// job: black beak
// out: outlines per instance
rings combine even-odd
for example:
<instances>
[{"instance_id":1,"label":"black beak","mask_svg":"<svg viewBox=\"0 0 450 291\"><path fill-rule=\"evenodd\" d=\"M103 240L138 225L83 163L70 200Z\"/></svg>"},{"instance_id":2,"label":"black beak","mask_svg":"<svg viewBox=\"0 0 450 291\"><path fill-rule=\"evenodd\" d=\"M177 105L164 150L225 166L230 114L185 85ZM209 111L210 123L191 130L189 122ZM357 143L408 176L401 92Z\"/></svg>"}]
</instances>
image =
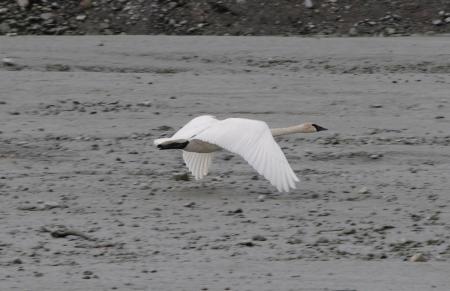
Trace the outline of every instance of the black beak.
<instances>
[{"instance_id":1,"label":"black beak","mask_svg":"<svg viewBox=\"0 0 450 291\"><path fill-rule=\"evenodd\" d=\"M316 124L312 124L312 126L314 126L317 132L322 131L328 130L329 129L320 126Z\"/></svg>"}]
</instances>

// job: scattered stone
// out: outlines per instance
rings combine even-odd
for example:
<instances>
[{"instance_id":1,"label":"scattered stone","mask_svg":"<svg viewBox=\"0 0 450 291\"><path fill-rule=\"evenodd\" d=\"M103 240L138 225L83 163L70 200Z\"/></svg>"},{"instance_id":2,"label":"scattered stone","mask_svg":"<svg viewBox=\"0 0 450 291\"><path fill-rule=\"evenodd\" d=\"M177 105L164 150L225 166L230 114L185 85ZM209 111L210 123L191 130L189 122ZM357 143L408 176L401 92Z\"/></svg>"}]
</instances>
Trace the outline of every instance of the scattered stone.
<instances>
[{"instance_id":1,"label":"scattered stone","mask_svg":"<svg viewBox=\"0 0 450 291\"><path fill-rule=\"evenodd\" d=\"M182 173L184 174L173 175L173 180L178 181L190 181L190 177L188 173Z\"/></svg>"},{"instance_id":2,"label":"scattered stone","mask_svg":"<svg viewBox=\"0 0 450 291\"><path fill-rule=\"evenodd\" d=\"M59 204L58 202L48 201L46 202L44 202L37 205L30 205L24 204L17 207L18 210L27 211L43 211L52 209L57 208L67 208L67 206L65 205Z\"/></svg>"},{"instance_id":3,"label":"scattered stone","mask_svg":"<svg viewBox=\"0 0 450 291\"><path fill-rule=\"evenodd\" d=\"M255 245L255 243L251 240L242 240L244 241L241 241L237 244L240 245L250 247L256 246Z\"/></svg>"},{"instance_id":4,"label":"scattered stone","mask_svg":"<svg viewBox=\"0 0 450 291\"><path fill-rule=\"evenodd\" d=\"M303 241L299 238L290 238L285 242L288 244L301 244Z\"/></svg>"},{"instance_id":5,"label":"scattered stone","mask_svg":"<svg viewBox=\"0 0 450 291\"><path fill-rule=\"evenodd\" d=\"M54 17L54 14L49 12L45 13L42 13L40 16L40 18L44 20L48 20Z\"/></svg>"},{"instance_id":6,"label":"scattered stone","mask_svg":"<svg viewBox=\"0 0 450 291\"><path fill-rule=\"evenodd\" d=\"M163 126L159 126L157 129L157 130L162 131L171 131L175 130L171 127L166 125L161 125Z\"/></svg>"},{"instance_id":7,"label":"scattered stone","mask_svg":"<svg viewBox=\"0 0 450 291\"><path fill-rule=\"evenodd\" d=\"M359 189L358 192L360 194L366 194L370 193L370 191L367 187L363 187Z\"/></svg>"},{"instance_id":8,"label":"scattered stone","mask_svg":"<svg viewBox=\"0 0 450 291\"><path fill-rule=\"evenodd\" d=\"M80 21L84 21L87 17L87 15L83 14L78 15L76 16L76 20Z\"/></svg>"},{"instance_id":9,"label":"scattered stone","mask_svg":"<svg viewBox=\"0 0 450 291\"><path fill-rule=\"evenodd\" d=\"M137 102L137 106L147 107L151 107L152 106L152 102L150 101L146 101L138 103ZM170 129L172 128L170 127L169 127Z\"/></svg>"},{"instance_id":10,"label":"scattered stone","mask_svg":"<svg viewBox=\"0 0 450 291\"><path fill-rule=\"evenodd\" d=\"M23 10L29 6L29 0L16 0L17 3L22 10Z\"/></svg>"},{"instance_id":11,"label":"scattered stone","mask_svg":"<svg viewBox=\"0 0 450 291\"><path fill-rule=\"evenodd\" d=\"M396 33L396 29L394 28L386 28L386 32L388 35L392 35Z\"/></svg>"},{"instance_id":12,"label":"scattered stone","mask_svg":"<svg viewBox=\"0 0 450 291\"><path fill-rule=\"evenodd\" d=\"M444 22L440 19L435 19L437 20L433 20L432 23L433 25L438 26L442 25L443 23Z\"/></svg>"},{"instance_id":13,"label":"scattered stone","mask_svg":"<svg viewBox=\"0 0 450 291\"><path fill-rule=\"evenodd\" d=\"M22 264L23 262L20 258L16 258L10 262L13 264Z\"/></svg>"},{"instance_id":14,"label":"scattered stone","mask_svg":"<svg viewBox=\"0 0 450 291\"><path fill-rule=\"evenodd\" d=\"M410 257L410 262L426 262L427 260L428 259L424 256L425 255L421 253L417 253Z\"/></svg>"},{"instance_id":15,"label":"scattered stone","mask_svg":"<svg viewBox=\"0 0 450 291\"><path fill-rule=\"evenodd\" d=\"M192 201L192 202L187 203L183 205L184 207L191 208L195 206L196 204L196 203Z\"/></svg>"},{"instance_id":16,"label":"scattered stone","mask_svg":"<svg viewBox=\"0 0 450 291\"><path fill-rule=\"evenodd\" d=\"M351 27L349 30L348 34L350 35L348 36L357 36L358 34L358 32L356 28L355 27Z\"/></svg>"},{"instance_id":17,"label":"scattered stone","mask_svg":"<svg viewBox=\"0 0 450 291\"><path fill-rule=\"evenodd\" d=\"M42 232L46 232L50 233L51 236L55 238L63 238L70 235L75 236L77 236L84 239L92 241L93 241L97 240L87 235L82 232L72 229L69 228L63 225L48 225L50 226L45 226L41 227L40 231Z\"/></svg>"},{"instance_id":18,"label":"scattered stone","mask_svg":"<svg viewBox=\"0 0 450 291\"><path fill-rule=\"evenodd\" d=\"M243 210L240 208L236 208L238 209L228 211L229 214L238 214L243 213Z\"/></svg>"},{"instance_id":19,"label":"scattered stone","mask_svg":"<svg viewBox=\"0 0 450 291\"><path fill-rule=\"evenodd\" d=\"M382 157L384 155L380 154L373 154L369 155L369 158L372 159L378 159Z\"/></svg>"},{"instance_id":20,"label":"scattered stone","mask_svg":"<svg viewBox=\"0 0 450 291\"><path fill-rule=\"evenodd\" d=\"M254 235L252 238L252 240L257 241L265 241L267 240L266 237L265 237L261 235Z\"/></svg>"},{"instance_id":21,"label":"scattered stone","mask_svg":"<svg viewBox=\"0 0 450 291\"><path fill-rule=\"evenodd\" d=\"M260 195L257 197L257 201L260 202L264 202L266 198L266 195Z\"/></svg>"},{"instance_id":22,"label":"scattered stone","mask_svg":"<svg viewBox=\"0 0 450 291\"><path fill-rule=\"evenodd\" d=\"M5 57L5 58L2 59L2 61L3 65L10 66L16 66L16 61L15 63L14 59Z\"/></svg>"},{"instance_id":23,"label":"scattered stone","mask_svg":"<svg viewBox=\"0 0 450 291\"><path fill-rule=\"evenodd\" d=\"M304 0L304 6L309 9L315 8L314 7L314 2L313 4L312 0Z\"/></svg>"}]
</instances>

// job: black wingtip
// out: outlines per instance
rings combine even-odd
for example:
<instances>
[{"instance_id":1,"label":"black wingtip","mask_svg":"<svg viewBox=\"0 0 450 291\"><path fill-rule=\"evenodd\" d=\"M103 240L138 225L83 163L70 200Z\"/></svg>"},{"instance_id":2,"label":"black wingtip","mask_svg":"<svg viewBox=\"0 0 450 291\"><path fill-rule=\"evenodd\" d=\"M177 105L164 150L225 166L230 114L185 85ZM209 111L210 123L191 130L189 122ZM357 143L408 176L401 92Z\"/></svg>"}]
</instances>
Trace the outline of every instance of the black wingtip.
<instances>
[{"instance_id":1,"label":"black wingtip","mask_svg":"<svg viewBox=\"0 0 450 291\"><path fill-rule=\"evenodd\" d=\"M320 126L316 124L312 124L313 128L314 126L317 132L322 131L328 130L329 129Z\"/></svg>"}]
</instances>

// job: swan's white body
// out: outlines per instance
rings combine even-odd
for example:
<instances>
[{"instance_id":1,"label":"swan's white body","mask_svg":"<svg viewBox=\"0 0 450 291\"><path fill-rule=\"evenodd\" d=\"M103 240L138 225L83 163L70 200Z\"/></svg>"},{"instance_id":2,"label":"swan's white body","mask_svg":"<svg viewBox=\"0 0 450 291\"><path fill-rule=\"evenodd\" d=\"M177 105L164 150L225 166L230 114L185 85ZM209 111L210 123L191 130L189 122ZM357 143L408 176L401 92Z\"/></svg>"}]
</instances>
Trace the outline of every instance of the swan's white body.
<instances>
[{"instance_id":1,"label":"swan's white body","mask_svg":"<svg viewBox=\"0 0 450 291\"><path fill-rule=\"evenodd\" d=\"M178 131L170 138L163 138L155 140L155 145L159 145L174 143L189 142L183 150L183 158L187 166L196 179L202 179L207 173L212 160L213 152L224 149L242 156L258 173L262 175L281 192L282 191L288 192L291 188L295 188L295 182L299 181L289 164L281 149L274 139L271 130L265 122L257 120L238 118L230 118L223 120L219 120L212 116L207 115L194 118Z\"/></svg>"}]
</instances>

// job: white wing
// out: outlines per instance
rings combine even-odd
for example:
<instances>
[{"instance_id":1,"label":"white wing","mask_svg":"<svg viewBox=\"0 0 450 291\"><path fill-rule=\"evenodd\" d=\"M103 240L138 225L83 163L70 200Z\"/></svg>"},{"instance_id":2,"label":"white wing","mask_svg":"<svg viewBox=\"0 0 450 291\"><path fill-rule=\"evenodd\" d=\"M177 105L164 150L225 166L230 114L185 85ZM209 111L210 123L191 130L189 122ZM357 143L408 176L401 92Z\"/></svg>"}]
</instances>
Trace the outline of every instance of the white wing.
<instances>
[{"instance_id":1,"label":"white wing","mask_svg":"<svg viewBox=\"0 0 450 291\"><path fill-rule=\"evenodd\" d=\"M179 130L172 136L172 138L177 139L189 139L193 136L201 132L209 127L213 124L219 122L214 116L208 115L204 115L195 118L190 121Z\"/></svg>"},{"instance_id":2,"label":"white wing","mask_svg":"<svg viewBox=\"0 0 450 291\"><path fill-rule=\"evenodd\" d=\"M161 138L154 140L154 144L157 145L169 141L180 139L184 139L188 140L188 139L209 127L218 121L214 116L208 115L204 115L195 118L190 121L175 133L172 137L166 138Z\"/></svg>"},{"instance_id":3,"label":"white wing","mask_svg":"<svg viewBox=\"0 0 450 291\"><path fill-rule=\"evenodd\" d=\"M215 123L195 136L196 139L215 144L229 151L239 154L260 174L270 181L280 192L284 191L288 192L290 188L295 188L295 182L299 181L289 164L281 149L274 139L269 128L265 122L255 120L236 118L231 118Z\"/></svg>"},{"instance_id":4,"label":"white wing","mask_svg":"<svg viewBox=\"0 0 450 291\"><path fill-rule=\"evenodd\" d=\"M198 153L183 151L183 158L187 166L194 176L196 180L202 179L202 178L208 174L208 170L211 163L213 154L211 153Z\"/></svg>"}]
</instances>

